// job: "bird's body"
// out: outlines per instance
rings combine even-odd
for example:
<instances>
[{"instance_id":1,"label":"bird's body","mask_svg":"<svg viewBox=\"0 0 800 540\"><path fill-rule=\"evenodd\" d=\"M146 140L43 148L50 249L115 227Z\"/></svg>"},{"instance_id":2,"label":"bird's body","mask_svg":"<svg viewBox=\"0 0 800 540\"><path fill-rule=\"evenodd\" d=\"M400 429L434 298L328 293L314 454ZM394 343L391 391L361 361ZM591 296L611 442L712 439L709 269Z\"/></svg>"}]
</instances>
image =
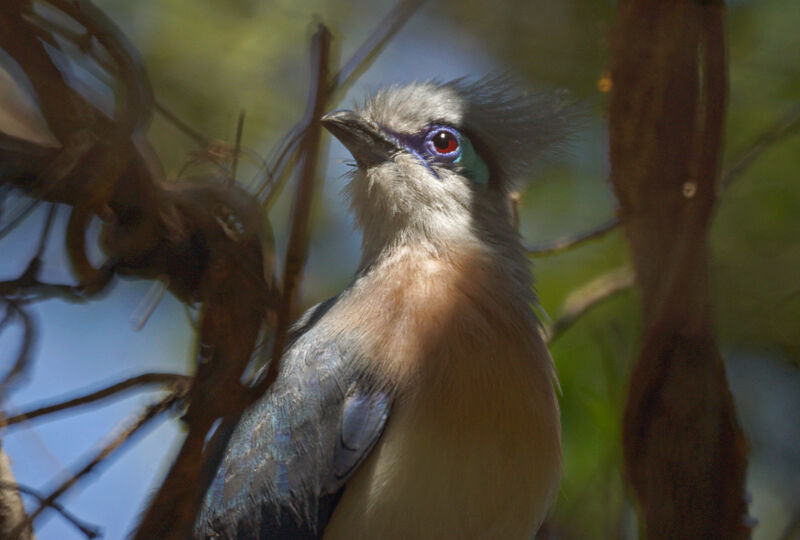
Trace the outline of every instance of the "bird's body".
<instances>
[{"instance_id":1,"label":"bird's body","mask_svg":"<svg viewBox=\"0 0 800 540\"><path fill-rule=\"evenodd\" d=\"M543 141L520 141L528 118L515 108L535 105L529 98L511 98L485 81L469 86L462 83L414 85L381 93L359 112L327 117L328 128L348 146L358 163L347 192L364 236L361 263L354 281L339 296L307 313L297 325L297 337L282 360L281 375L272 390L250 410L235 432L198 524L198 537L219 535L225 538L424 539L528 539L533 537L555 495L560 474L560 428L552 362L539 333L528 264L510 217L506 191L515 163L497 163L503 152L486 155L490 141L464 132L475 128L500 129L489 120L479 127L469 122L489 113L490 98L501 100L499 112L518 116L504 118L517 148ZM483 101L463 99L471 91L483 94ZM537 110L541 130L549 116Z\"/></svg>"},{"instance_id":2,"label":"bird's body","mask_svg":"<svg viewBox=\"0 0 800 540\"><path fill-rule=\"evenodd\" d=\"M382 437L369 456L350 479L325 534L325 539L476 538L526 538L540 525L558 482L560 454L558 416L552 387L549 357L539 338L525 297L513 297L514 286L500 291L509 277L490 253L469 253L477 246L464 246L465 253L454 252L446 259L410 248L400 249L359 280L347 294L354 296L346 309L352 313L330 314L338 321L359 316L359 339L369 358L378 358L370 368L396 388L393 410ZM519 341L521 334L533 337Z\"/></svg>"}]
</instances>

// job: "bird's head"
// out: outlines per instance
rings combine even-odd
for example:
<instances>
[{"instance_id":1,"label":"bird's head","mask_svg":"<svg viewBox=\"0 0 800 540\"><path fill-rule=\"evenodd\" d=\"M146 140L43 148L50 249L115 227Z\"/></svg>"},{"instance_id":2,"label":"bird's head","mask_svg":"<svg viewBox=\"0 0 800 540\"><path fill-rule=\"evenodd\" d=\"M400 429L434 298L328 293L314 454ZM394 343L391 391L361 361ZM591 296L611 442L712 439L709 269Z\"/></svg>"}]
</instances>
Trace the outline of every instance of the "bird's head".
<instances>
[{"instance_id":1,"label":"bird's head","mask_svg":"<svg viewBox=\"0 0 800 540\"><path fill-rule=\"evenodd\" d=\"M348 148L357 163L348 191L356 218L364 233L364 256L369 259L388 246L409 243L426 245L435 250L461 242L490 241L497 242L515 235L510 223L508 195L515 183L530 174L534 158L564 138L567 110L555 98L520 93L504 78L469 82L462 79L447 83L420 83L383 89L355 110L335 111L321 118L323 125Z\"/></svg>"}]
</instances>

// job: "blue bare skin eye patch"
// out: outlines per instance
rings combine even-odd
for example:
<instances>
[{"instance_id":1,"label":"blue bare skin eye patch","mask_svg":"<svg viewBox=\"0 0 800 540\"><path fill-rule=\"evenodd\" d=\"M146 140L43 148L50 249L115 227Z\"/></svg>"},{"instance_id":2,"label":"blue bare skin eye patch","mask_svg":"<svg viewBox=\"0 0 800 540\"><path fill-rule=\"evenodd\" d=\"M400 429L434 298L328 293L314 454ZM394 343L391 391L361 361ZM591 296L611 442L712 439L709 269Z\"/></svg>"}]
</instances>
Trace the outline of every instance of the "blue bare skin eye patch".
<instances>
[{"instance_id":1,"label":"blue bare skin eye patch","mask_svg":"<svg viewBox=\"0 0 800 540\"><path fill-rule=\"evenodd\" d=\"M481 157L477 153L469 139L460 135L460 142L462 150L460 156L453 162L461 165L466 176L475 183L483 187L487 187L489 183L489 171L488 167Z\"/></svg>"},{"instance_id":2,"label":"blue bare skin eye patch","mask_svg":"<svg viewBox=\"0 0 800 540\"><path fill-rule=\"evenodd\" d=\"M475 184L486 188L489 183L489 168L477 152L468 138L452 127L435 124L419 133L411 135L397 133L382 126L381 129L395 139L398 145L419 159L435 178L441 178L432 165L454 165L457 171L461 173ZM457 137L458 147L456 151L443 155L435 153L430 147L430 134L441 129L452 133Z\"/></svg>"}]
</instances>

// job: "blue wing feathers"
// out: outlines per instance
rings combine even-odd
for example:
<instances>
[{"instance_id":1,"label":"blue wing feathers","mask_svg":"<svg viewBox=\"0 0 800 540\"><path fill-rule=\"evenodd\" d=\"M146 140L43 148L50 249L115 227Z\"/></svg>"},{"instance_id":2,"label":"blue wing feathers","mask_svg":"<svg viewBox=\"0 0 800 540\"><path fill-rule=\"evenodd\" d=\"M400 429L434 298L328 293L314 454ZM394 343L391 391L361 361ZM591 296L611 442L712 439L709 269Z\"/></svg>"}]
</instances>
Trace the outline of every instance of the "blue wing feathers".
<instances>
[{"instance_id":1,"label":"blue wing feathers","mask_svg":"<svg viewBox=\"0 0 800 540\"><path fill-rule=\"evenodd\" d=\"M346 396L342 417L340 435L335 452L329 487L330 491L338 490L342 484L367 456L382 432L389 410L388 395L384 393L364 393L357 389Z\"/></svg>"},{"instance_id":2,"label":"blue wing feathers","mask_svg":"<svg viewBox=\"0 0 800 540\"><path fill-rule=\"evenodd\" d=\"M371 385L341 344L326 338L324 330L318 323L332 303L326 303L311 309L295 328L294 341L282 358L281 373L270 391L248 410L234 432L218 472L206 497L196 528L195 538L228 538L313 539L321 536L349 477L366 457L379 438L389 414L391 401L389 393Z\"/></svg>"}]
</instances>

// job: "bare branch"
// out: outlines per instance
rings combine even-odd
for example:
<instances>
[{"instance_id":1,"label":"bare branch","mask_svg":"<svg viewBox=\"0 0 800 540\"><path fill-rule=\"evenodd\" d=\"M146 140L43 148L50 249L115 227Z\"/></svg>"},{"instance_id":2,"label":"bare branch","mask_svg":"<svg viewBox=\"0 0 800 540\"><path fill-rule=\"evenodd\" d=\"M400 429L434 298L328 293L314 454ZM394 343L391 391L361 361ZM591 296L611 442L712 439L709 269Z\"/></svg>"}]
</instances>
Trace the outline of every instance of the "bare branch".
<instances>
[{"instance_id":1,"label":"bare branch","mask_svg":"<svg viewBox=\"0 0 800 540\"><path fill-rule=\"evenodd\" d=\"M722 175L721 184L723 188L729 187L743 172L747 170L760 155L772 145L784 138L793 134L800 126L800 104L796 104L780 118L758 136L743 150L737 154L732 163Z\"/></svg>"},{"instance_id":2,"label":"bare branch","mask_svg":"<svg viewBox=\"0 0 800 540\"><path fill-rule=\"evenodd\" d=\"M57 207L54 203L50 203L48 212L40 238L35 255L34 254L33 260L39 260L43 254L56 212L57 212Z\"/></svg>"},{"instance_id":3,"label":"bare branch","mask_svg":"<svg viewBox=\"0 0 800 540\"><path fill-rule=\"evenodd\" d=\"M289 163L291 163L298 145L303 135L308 128L310 122L303 119L289 131L278 148L274 153L274 157L270 160L270 164L264 172L265 177L255 194L259 196L266 192L264 199L264 207L268 212L282 191L288 177L286 173ZM265 191L269 188L268 192Z\"/></svg>"},{"instance_id":4,"label":"bare branch","mask_svg":"<svg viewBox=\"0 0 800 540\"><path fill-rule=\"evenodd\" d=\"M16 226L20 223L27 217L42 203L42 199L33 199L26 204L17 214L8 221L4 226L0 227L0 240L9 233L16 228Z\"/></svg>"},{"instance_id":5,"label":"bare branch","mask_svg":"<svg viewBox=\"0 0 800 540\"><path fill-rule=\"evenodd\" d=\"M163 275L155 280L142 300L139 305L131 316L131 323L136 331L140 331L147 322L154 311L165 295L169 284L169 276Z\"/></svg>"},{"instance_id":6,"label":"bare branch","mask_svg":"<svg viewBox=\"0 0 800 540\"><path fill-rule=\"evenodd\" d=\"M106 50L116 65L116 70L121 80L120 85L126 89L126 99L117 102L114 116L117 135L122 142L126 140L149 120L154 100L152 88L136 48L128 40L124 34L109 17L89 0L45 0L50 4L67 14L82 25Z\"/></svg>"},{"instance_id":7,"label":"bare branch","mask_svg":"<svg viewBox=\"0 0 800 540\"><path fill-rule=\"evenodd\" d=\"M723 189L727 188L738 178L771 146L785 138L794 134L800 127L800 103L792 107L782 116L756 137L741 151L732 159L730 164L722 174L721 185ZM615 217L594 228L576 235L537 245L528 248L528 254L535 257L543 257L563 252L605 235L621 226L621 221L619 217Z\"/></svg>"},{"instance_id":8,"label":"bare branch","mask_svg":"<svg viewBox=\"0 0 800 540\"><path fill-rule=\"evenodd\" d=\"M110 397L121 397L126 391L149 385L167 385L173 392L188 387L191 377L175 373L161 373L155 372L143 374L129 378L99 390L68 399L57 399L55 404L37 407L9 417L4 421L0 420L0 427L10 426L51 414L79 407Z\"/></svg>"},{"instance_id":9,"label":"bare branch","mask_svg":"<svg viewBox=\"0 0 800 540\"><path fill-rule=\"evenodd\" d=\"M55 489L41 501L39 506L31 513L27 519L12 531L10 537L14 538L39 517L48 507L77 483L82 478L93 471L96 467L102 463L118 449L131 440L134 435L159 415L167 410L183 397L175 391L163 399L151 405L118 435L107 444L93 457L73 475L66 479Z\"/></svg>"},{"instance_id":10,"label":"bare branch","mask_svg":"<svg viewBox=\"0 0 800 540\"><path fill-rule=\"evenodd\" d=\"M48 506L58 512L66 520L74 526L83 534L88 538L91 539L101 536L101 532L99 527L88 523L80 519L70 512L62 505L59 502L51 501ZM15 491L29 495L37 499L41 503L45 502L45 496L40 493L36 490L30 487L11 482L0 482L0 490ZM4 537L0 533L0 538Z\"/></svg>"},{"instance_id":11,"label":"bare branch","mask_svg":"<svg viewBox=\"0 0 800 540\"><path fill-rule=\"evenodd\" d=\"M753 164L758 157L772 145L793 134L800 128L800 104L797 104L760 134L743 150L737 154L722 175L721 186L726 189ZM602 237L621 226L621 221L619 217L615 217L594 228L576 235L566 237L550 242L539 244L528 248L528 254L535 257L543 257L563 252L595 239Z\"/></svg>"},{"instance_id":12,"label":"bare branch","mask_svg":"<svg viewBox=\"0 0 800 540\"><path fill-rule=\"evenodd\" d=\"M100 54L92 41L88 39L92 35L85 33L79 32L41 16L37 12L27 13L27 18L43 29L56 35L75 45L83 52L89 55L102 70L92 70L92 74L108 86L113 88L114 80L107 73L117 74L117 67L105 57ZM152 102L154 111L158 113L166 120L192 140L200 147L205 148L212 144L212 139L190 126L153 97ZM44 38L48 37L48 33L43 33Z\"/></svg>"},{"instance_id":13,"label":"bare branch","mask_svg":"<svg viewBox=\"0 0 800 540\"><path fill-rule=\"evenodd\" d=\"M345 62L340 70L332 79L328 89L329 93L337 92L342 93L346 92L353 83L372 63L379 54L422 4L426 0L400 0L392 10L376 27L359 49Z\"/></svg>"},{"instance_id":14,"label":"bare branch","mask_svg":"<svg viewBox=\"0 0 800 540\"><path fill-rule=\"evenodd\" d=\"M536 257L542 257L552 255L566 251L584 244L592 240L600 238L612 231L616 229L621 225L621 221L619 217L615 217L594 228L576 235L566 237L549 242L532 246L527 251L528 255Z\"/></svg>"},{"instance_id":15,"label":"bare branch","mask_svg":"<svg viewBox=\"0 0 800 540\"><path fill-rule=\"evenodd\" d=\"M237 122L237 128L236 132L235 145L233 153L230 178L232 182L236 180L238 164L241 149L241 145L245 116L245 111L241 110Z\"/></svg>"},{"instance_id":16,"label":"bare branch","mask_svg":"<svg viewBox=\"0 0 800 540\"><path fill-rule=\"evenodd\" d=\"M19 305L15 302L5 299L8 310L13 310L23 327L23 335L19 350L12 367L0 382L0 395L6 391L8 387L12 385L15 379L21 375L25 370L30 362L30 357L35 336L35 328L31 316Z\"/></svg>"},{"instance_id":17,"label":"bare branch","mask_svg":"<svg viewBox=\"0 0 800 540\"><path fill-rule=\"evenodd\" d=\"M320 25L312 40L312 83L305 116L310 119L309 128L305 132L301 148L302 161L297 189L293 203L291 228L285 263L283 285L281 291L281 299L278 306L277 321L271 361L264 377L255 387L255 395L260 396L275 381L290 322L291 307L307 254L311 204L315 187L320 150L321 127L319 122L329 97L328 75L329 71L330 34L326 26Z\"/></svg>"},{"instance_id":18,"label":"bare branch","mask_svg":"<svg viewBox=\"0 0 800 540\"><path fill-rule=\"evenodd\" d=\"M391 11L376 27L361 47L345 62L343 68L329 81L325 94L330 96L339 91L345 91L372 62L391 39L425 0L400 0ZM264 206L268 211L281 192L286 179L285 172L287 166L292 160L298 145L314 119L305 115L303 119L290 129L274 153L269 166L265 171L265 179L255 192L260 196L270 187L264 201Z\"/></svg>"},{"instance_id":19,"label":"bare branch","mask_svg":"<svg viewBox=\"0 0 800 540\"><path fill-rule=\"evenodd\" d=\"M111 22L86 0L45 0L86 28L86 34L73 36L81 50L92 52L94 38L113 60L97 63L109 76L109 86L120 91L112 120L70 88L60 68L57 48L48 52L36 37L43 29L11 9L8 17L25 43L13 42L11 54L32 77L31 86L42 104L43 114L61 144L61 148L22 147L7 136L1 141L14 143L1 150L13 158L13 182L35 198L66 203L73 207L67 230L68 251L81 283L100 284L88 288L93 292L116 271L150 277L168 274L171 288L182 300L202 303L199 340L210 354L208 365L199 364L185 417L190 434L136 534L149 539L152 526L171 528L168 533L184 539L208 482L198 478L198 462L206 472L217 465L203 450L206 435L215 418L223 418L223 426L232 427L247 404L257 397L257 392L242 392L241 373L250 357L266 316L274 308L272 253L265 253L265 224L252 213L238 190L222 190L217 186L190 186L165 190L140 144L140 129L154 109L164 109L155 103L145 73L129 44ZM313 79L307 113L297 130L290 134L288 149L273 168L266 168L269 180L283 177L289 163L297 157L301 164L283 292L290 300L296 291L307 250L309 216L320 146L319 118L330 100L328 59L328 31L319 33L319 76ZM111 217L104 229L116 248L102 269L92 269L86 256L85 233L89 215L106 215L107 210ZM43 295L76 293L82 289L39 283L35 270L0 286L12 295L22 293L25 302L35 290ZM123 443L117 438L74 476L60 485L30 517L29 524L51 503ZM372 43L370 54L354 61L353 66L366 65L412 12L398 8L391 16L396 23L372 35L384 34L385 39ZM31 412L38 416L78 406L123 390L119 385ZM193 247L183 239L193 230L202 227L209 257L198 269L182 261L192 261ZM241 123L229 165L235 172L240 156L250 155L241 146ZM120 219L127 208L141 209L145 217L135 226ZM230 296L230 287L246 279L256 290ZM284 342L290 314L287 301L278 338ZM216 432L213 443L224 448L230 429ZM160 503L176 492L186 497L174 505ZM100 158L89 168L81 168L89 151ZM343 80L353 81L357 73L345 71ZM229 217L245 231L228 227ZM270 374L262 381L261 391L269 385ZM207 209L212 200L221 211ZM213 384L223 387L221 398ZM138 424L128 430L131 434L139 429ZM403 1L400 6L422 3ZM240 335L250 333L252 342Z\"/></svg>"},{"instance_id":20,"label":"bare branch","mask_svg":"<svg viewBox=\"0 0 800 540\"><path fill-rule=\"evenodd\" d=\"M573 291L568 295L559 311L559 315L553 324L542 329L547 343L552 343L571 327L577 320L597 306L619 293L632 288L634 284L634 275L630 266L626 265L601 275Z\"/></svg>"},{"instance_id":21,"label":"bare branch","mask_svg":"<svg viewBox=\"0 0 800 540\"><path fill-rule=\"evenodd\" d=\"M187 124L173 113L169 109L159 102L155 100L154 104L155 110L182 132L197 143L200 147L205 148L211 144L211 139L207 137Z\"/></svg>"}]
</instances>

